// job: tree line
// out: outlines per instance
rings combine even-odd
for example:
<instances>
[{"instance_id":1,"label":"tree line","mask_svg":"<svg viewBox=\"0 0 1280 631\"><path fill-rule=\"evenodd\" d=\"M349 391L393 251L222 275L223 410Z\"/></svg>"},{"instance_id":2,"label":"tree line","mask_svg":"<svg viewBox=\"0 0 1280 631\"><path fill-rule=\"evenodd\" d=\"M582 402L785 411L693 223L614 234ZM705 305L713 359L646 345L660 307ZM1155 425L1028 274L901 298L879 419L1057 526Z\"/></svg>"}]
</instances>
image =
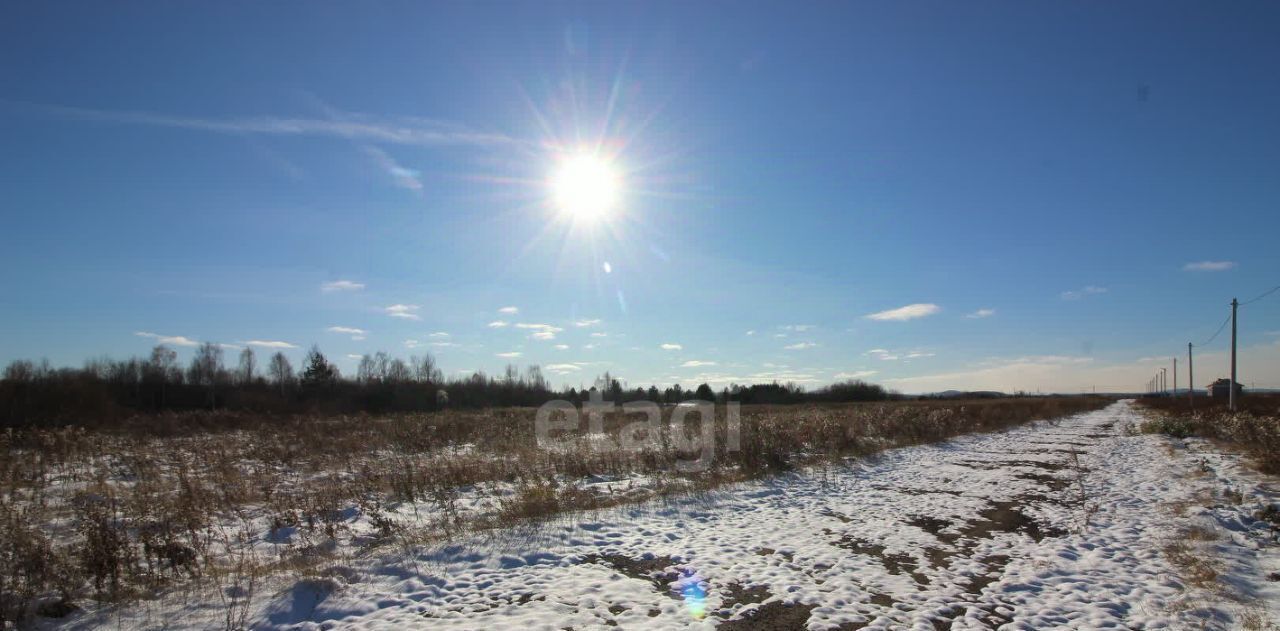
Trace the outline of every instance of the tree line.
<instances>
[{"instance_id":1,"label":"tree line","mask_svg":"<svg viewBox=\"0 0 1280 631\"><path fill-rule=\"evenodd\" d=\"M509 364L501 375L491 377L482 372L447 379L430 354L402 359L380 352L361 357L354 375L346 376L314 345L297 369L282 351L268 356L263 366L253 348L243 348L230 363L222 346L207 342L197 347L188 365L179 365L177 353L166 345L156 345L148 356L119 360L107 358L89 360L82 368L54 368L46 361L17 360L7 365L0 383L0 411L6 426L78 424L91 426L136 415L197 410L223 410L286 414L339 414L432 411L448 406L471 407L536 406L554 399L586 401L594 395L619 403L642 400L670 404L692 399L777 404L809 402L885 400L897 396L876 385L853 380L810 391L795 383L731 385L716 391L706 383L687 389L677 384L661 389L656 386L631 388L607 371L589 386L554 389L536 364L523 370Z\"/></svg>"}]
</instances>

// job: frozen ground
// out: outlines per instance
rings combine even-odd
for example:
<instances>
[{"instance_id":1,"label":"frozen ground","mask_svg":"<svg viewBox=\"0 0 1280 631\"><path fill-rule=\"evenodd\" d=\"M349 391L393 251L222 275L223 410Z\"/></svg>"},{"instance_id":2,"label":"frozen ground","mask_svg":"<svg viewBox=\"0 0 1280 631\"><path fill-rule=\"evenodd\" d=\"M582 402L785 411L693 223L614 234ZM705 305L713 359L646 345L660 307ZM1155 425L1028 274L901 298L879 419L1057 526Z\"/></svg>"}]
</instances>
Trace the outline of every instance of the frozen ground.
<instances>
[{"instance_id":1,"label":"frozen ground","mask_svg":"<svg viewBox=\"0 0 1280 631\"><path fill-rule=\"evenodd\" d=\"M1205 442L1126 434L1125 428L1142 420L1128 401L1104 410L996 434L967 436L941 444L893 450L876 459L799 473L672 502L588 513L532 528L461 540L427 552L360 559L330 567L308 580L259 584L243 612L249 627L298 629L373 628L539 629L682 628L859 629L1237 628L1280 618L1280 584L1267 579L1280 569L1274 482L1245 469L1239 457ZM223 628L229 607L220 595L186 592L116 611L89 613L62 622L85 627ZM1195 583L1166 551L1179 543L1219 574Z\"/></svg>"}]
</instances>

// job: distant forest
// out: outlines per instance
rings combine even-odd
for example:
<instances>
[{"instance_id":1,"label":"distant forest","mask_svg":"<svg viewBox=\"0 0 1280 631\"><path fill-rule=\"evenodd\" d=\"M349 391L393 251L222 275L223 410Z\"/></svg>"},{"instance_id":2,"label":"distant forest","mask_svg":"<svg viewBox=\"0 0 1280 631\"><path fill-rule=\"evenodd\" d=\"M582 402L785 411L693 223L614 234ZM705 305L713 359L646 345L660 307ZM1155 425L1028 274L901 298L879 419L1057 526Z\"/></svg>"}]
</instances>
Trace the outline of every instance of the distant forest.
<instances>
[{"instance_id":1,"label":"distant forest","mask_svg":"<svg viewBox=\"0 0 1280 631\"><path fill-rule=\"evenodd\" d=\"M665 403L697 400L779 404L810 402L878 401L899 397L879 386L859 381L846 381L810 391L795 383L734 385L716 391L705 383L687 389L678 384L663 389L632 387L606 372L586 388L553 389L537 365L521 370L510 364L499 377L478 373L447 380L431 355L415 356L406 361L380 352L362 357L355 375L345 376L313 345L297 370L283 353L272 354L262 365L252 348L241 349L234 365L227 365L222 347L208 342L198 347L188 366L179 365L176 352L163 344L155 347L148 357L123 360L94 359L80 369L51 367L47 362L15 361L7 366L0 384L0 414L6 427L75 425L93 425L143 414L199 410L219 410L276 414L342 414L434 411L446 407L536 406L554 399L586 401L595 390L606 400L620 403L641 400Z\"/></svg>"}]
</instances>

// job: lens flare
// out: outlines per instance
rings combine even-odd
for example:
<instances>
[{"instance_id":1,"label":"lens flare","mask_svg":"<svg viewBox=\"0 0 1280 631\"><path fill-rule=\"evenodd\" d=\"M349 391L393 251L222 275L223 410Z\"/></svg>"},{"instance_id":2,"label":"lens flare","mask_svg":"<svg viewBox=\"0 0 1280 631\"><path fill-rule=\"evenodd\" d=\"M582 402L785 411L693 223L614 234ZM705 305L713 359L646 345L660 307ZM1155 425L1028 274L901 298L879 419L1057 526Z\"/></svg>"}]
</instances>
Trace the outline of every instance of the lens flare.
<instances>
[{"instance_id":1,"label":"lens flare","mask_svg":"<svg viewBox=\"0 0 1280 631\"><path fill-rule=\"evenodd\" d=\"M700 577L695 573L685 570L679 582L681 595L687 610L694 619L700 620L706 616L706 590Z\"/></svg>"}]
</instances>

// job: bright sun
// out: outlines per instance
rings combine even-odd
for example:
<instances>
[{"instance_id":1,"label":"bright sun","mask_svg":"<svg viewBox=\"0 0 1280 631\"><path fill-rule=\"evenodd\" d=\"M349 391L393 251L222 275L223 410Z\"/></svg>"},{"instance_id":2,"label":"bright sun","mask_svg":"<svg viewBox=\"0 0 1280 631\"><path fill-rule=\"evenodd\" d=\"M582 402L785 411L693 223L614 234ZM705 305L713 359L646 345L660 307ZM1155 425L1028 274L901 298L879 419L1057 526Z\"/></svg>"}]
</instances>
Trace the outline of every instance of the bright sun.
<instances>
[{"instance_id":1,"label":"bright sun","mask_svg":"<svg viewBox=\"0 0 1280 631\"><path fill-rule=\"evenodd\" d=\"M607 215L617 203L620 191L619 178L609 163L596 155L580 154L567 158L561 162L551 182L557 208L574 219L597 220Z\"/></svg>"}]
</instances>

